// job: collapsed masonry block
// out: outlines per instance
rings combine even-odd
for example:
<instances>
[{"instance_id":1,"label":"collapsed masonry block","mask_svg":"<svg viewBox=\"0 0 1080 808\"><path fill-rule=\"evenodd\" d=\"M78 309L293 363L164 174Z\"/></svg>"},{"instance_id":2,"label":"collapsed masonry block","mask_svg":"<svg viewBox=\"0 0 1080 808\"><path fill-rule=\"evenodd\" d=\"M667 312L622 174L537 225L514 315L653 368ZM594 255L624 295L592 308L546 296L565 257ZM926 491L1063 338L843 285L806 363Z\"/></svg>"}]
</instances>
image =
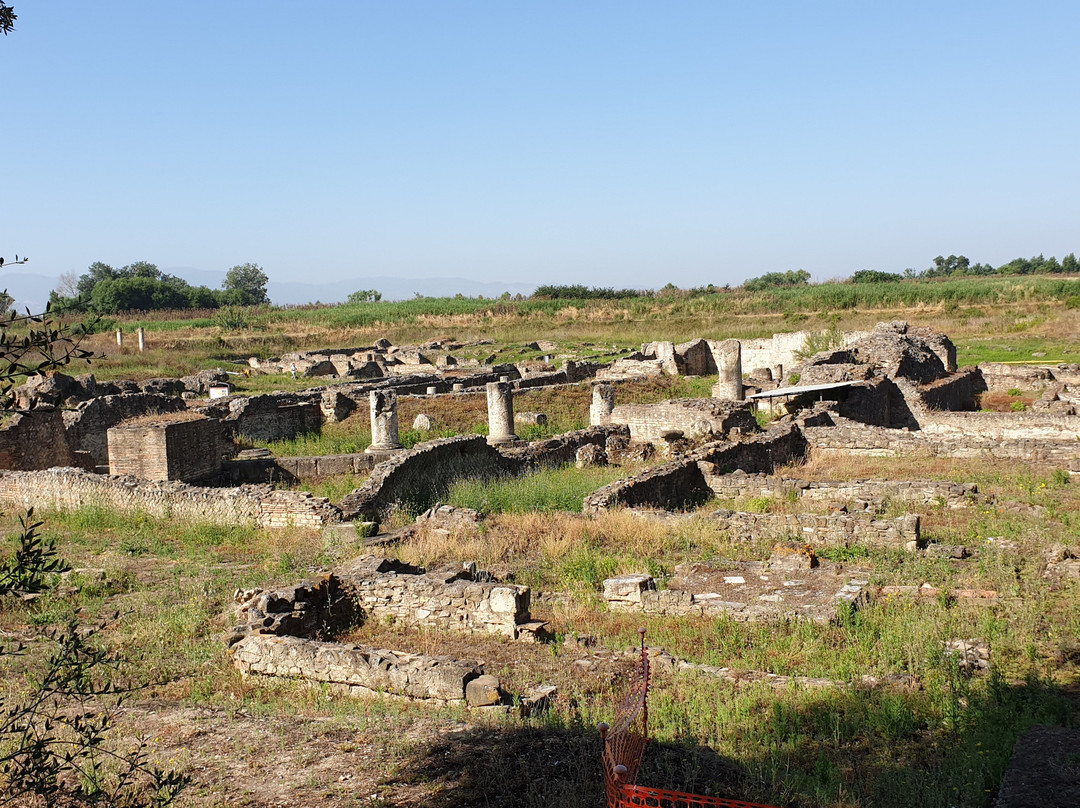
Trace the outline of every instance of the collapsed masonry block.
<instances>
[{"instance_id":1,"label":"collapsed masonry block","mask_svg":"<svg viewBox=\"0 0 1080 808\"><path fill-rule=\"evenodd\" d=\"M234 664L241 672L303 678L321 682L340 684L375 692L386 692L411 698L458 703L464 699L468 684L479 675L482 669L476 662L459 660L444 656L432 656L343 644L268 635L248 635L231 649Z\"/></svg>"}]
</instances>

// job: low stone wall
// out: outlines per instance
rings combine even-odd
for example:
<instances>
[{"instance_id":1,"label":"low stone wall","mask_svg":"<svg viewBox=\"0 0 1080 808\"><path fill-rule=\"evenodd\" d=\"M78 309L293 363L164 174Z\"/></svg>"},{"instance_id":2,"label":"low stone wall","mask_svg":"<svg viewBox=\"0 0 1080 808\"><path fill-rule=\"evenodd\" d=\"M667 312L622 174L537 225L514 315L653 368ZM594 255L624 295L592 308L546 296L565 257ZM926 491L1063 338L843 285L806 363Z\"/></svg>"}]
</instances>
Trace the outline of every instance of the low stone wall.
<instances>
[{"instance_id":1,"label":"low stone wall","mask_svg":"<svg viewBox=\"0 0 1080 808\"><path fill-rule=\"evenodd\" d=\"M363 475L369 473L375 465L375 458L367 452L337 455L302 457L271 457L251 459L236 459L222 462L221 479L235 485L255 483L292 482L348 474Z\"/></svg>"},{"instance_id":2,"label":"low stone wall","mask_svg":"<svg viewBox=\"0 0 1080 808\"><path fill-rule=\"evenodd\" d=\"M414 626L430 626L466 633L494 634L517 640L530 623L530 590L527 586L477 581L466 571L424 573L387 560L367 557L338 568L334 573L343 591L349 594L360 611L362 619L388 619Z\"/></svg>"},{"instance_id":3,"label":"low stone wall","mask_svg":"<svg viewBox=\"0 0 1080 808\"><path fill-rule=\"evenodd\" d=\"M835 426L806 427L806 438L814 451L829 454L854 454L881 456L923 453L936 456L967 457L987 456L1018 459L1030 462L1054 463L1062 467L1080 469L1080 443L1074 435L1071 439L1052 426L1048 433L1062 435L1056 439L1034 439L1027 437L1011 437L1008 429L987 430L981 433L975 420L972 432L962 432L963 418L979 418L986 414L954 415L953 428L914 431L867 426L839 419ZM994 432L1002 437L992 438ZM1007 418L1013 414L1000 414Z\"/></svg>"},{"instance_id":4,"label":"low stone wall","mask_svg":"<svg viewBox=\"0 0 1080 808\"><path fill-rule=\"evenodd\" d=\"M652 576L645 574L630 574L604 580L602 599L614 612L635 612L655 615L712 617L724 615L738 622L772 621L782 619L808 619L822 624L836 619L838 605L857 607L867 600L868 580L840 577L831 571L822 577L833 579L821 594L821 602L809 603L794 600L786 604L780 592L759 595L750 601L739 593L743 600L727 599L718 592L694 592L676 588L658 589ZM780 589L796 592L813 573L805 569L800 576L802 580L788 581L791 587L783 586L785 575L770 575L781 582ZM733 575L732 580L742 580L743 576ZM765 566L760 571L769 572Z\"/></svg>"},{"instance_id":5,"label":"low stone wall","mask_svg":"<svg viewBox=\"0 0 1080 808\"><path fill-rule=\"evenodd\" d=\"M65 434L65 426L61 412L54 410L39 410L31 413L14 415L0 427L0 469L27 470L46 468L54 466L74 466L74 459Z\"/></svg>"},{"instance_id":6,"label":"low stone wall","mask_svg":"<svg viewBox=\"0 0 1080 808\"><path fill-rule=\"evenodd\" d=\"M980 364L978 368L988 390L993 391L1006 391L1013 388L1028 390L1039 389L1055 381L1055 374L1050 368L1031 364L1021 364L1015 365L1002 363L986 362Z\"/></svg>"},{"instance_id":7,"label":"low stone wall","mask_svg":"<svg viewBox=\"0 0 1080 808\"><path fill-rule=\"evenodd\" d=\"M501 447L499 451L504 457L522 464L523 470L553 467L574 463L579 449L587 445L594 445L601 449L606 447L608 439L613 436L629 437L629 429L622 425L605 425L589 427L531 443L523 447Z\"/></svg>"},{"instance_id":8,"label":"low stone wall","mask_svg":"<svg viewBox=\"0 0 1080 808\"><path fill-rule=\"evenodd\" d=\"M470 571L427 572L392 559L365 556L356 559L317 580L275 590L257 593L241 606L238 613L242 622L230 632L229 643L234 644L251 633L309 637L332 633L343 626L372 619L396 621L411 627L433 627L464 633L492 634L518 640L536 626L530 618L530 589L525 586L475 580Z\"/></svg>"},{"instance_id":9,"label":"low stone wall","mask_svg":"<svg viewBox=\"0 0 1080 808\"><path fill-rule=\"evenodd\" d=\"M881 480L813 481L779 477L763 474L749 474L739 471L724 475L716 475L707 467L702 469L708 485L719 498L740 501L765 497L789 498L796 497L803 501L826 502L861 502L880 507L889 501L931 504L939 501L952 508L964 507L974 502L979 492L976 484L931 480Z\"/></svg>"},{"instance_id":10,"label":"low stone wall","mask_svg":"<svg viewBox=\"0 0 1080 808\"><path fill-rule=\"evenodd\" d=\"M961 435L973 441L998 442L1005 440L1014 442L1027 441L1073 444L1076 451L1080 451L1080 416L1033 412L979 413L933 413L920 417L921 432L929 436L948 436Z\"/></svg>"},{"instance_id":11,"label":"low stone wall","mask_svg":"<svg viewBox=\"0 0 1080 808\"><path fill-rule=\"evenodd\" d=\"M449 573L425 572L393 560L368 556L357 559L314 581L272 591L256 592L237 611L242 622L225 636L235 665L245 673L300 677L423 699L458 701L465 697L468 683L484 672L479 663L320 641L322 637L369 619L390 620L408 625L533 640L543 624L529 619L530 592L528 587L479 580L467 569Z\"/></svg>"},{"instance_id":12,"label":"low stone wall","mask_svg":"<svg viewBox=\"0 0 1080 808\"><path fill-rule=\"evenodd\" d=\"M341 503L342 516L348 521L359 519L378 522L394 507L407 507L418 513L443 499L454 481L467 478L492 477L505 473L517 473L520 467L518 462L505 458L481 436L458 436L429 441L397 454L376 466L363 486L345 497Z\"/></svg>"},{"instance_id":13,"label":"low stone wall","mask_svg":"<svg viewBox=\"0 0 1080 808\"><path fill-rule=\"evenodd\" d=\"M742 402L722 402L715 399L682 399L652 404L623 404L615 407L608 418L607 423L628 425L632 441L660 441L665 435L677 430L690 439L699 440L727 434L734 427L749 433L759 429L750 404Z\"/></svg>"},{"instance_id":14,"label":"low stone wall","mask_svg":"<svg viewBox=\"0 0 1080 808\"><path fill-rule=\"evenodd\" d=\"M482 674L482 668L477 663L439 656L431 656L294 638L251 634L232 648L233 663L241 672L305 678L315 681L346 685L368 691L390 693L411 698L449 702L463 701L468 682Z\"/></svg>"},{"instance_id":15,"label":"low stone wall","mask_svg":"<svg viewBox=\"0 0 1080 808\"><path fill-rule=\"evenodd\" d=\"M14 471L0 473L0 501L21 509L30 508L68 510L94 506L127 513L140 512L159 517L273 528L285 527L314 528L340 520L340 512L325 499L303 492L275 491L266 486L246 486L230 489L196 487L177 482L146 481L131 477L118 477L95 474L72 468L54 468L49 470L26 472Z\"/></svg>"},{"instance_id":16,"label":"low stone wall","mask_svg":"<svg viewBox=\"0 0 1080 808\"><path fill-rule=\"evenodd\" d=\"M920 518L912 513L893 519L876 519L865 513L805 514L764 514L736 511L721 510L707 516L720 524L732 539L751 541L779 541L796 540L816 545L863 545L893 547L921 546Z\"/></svg>"},{"instance_id":17,"label":"low stone wall","mask_svg":"<svg viewBox=\"0 0 1080 808\"><path fill-rule=\"evenodd\" d=\"M776 427L763 434L737 442L719 442L707 445L690 453L680 460L650 469L639 475L607 485L590 494L584 501L584 513L596 513L620 506L637 507L656 507L673 510L696 506L713 496L698 463L702 461L710 463L720 472L741 469L748 472L772 472L775 468L806 456L807 444L802 432L797 426L789 424Z\"/></svg>"}]
</instances>

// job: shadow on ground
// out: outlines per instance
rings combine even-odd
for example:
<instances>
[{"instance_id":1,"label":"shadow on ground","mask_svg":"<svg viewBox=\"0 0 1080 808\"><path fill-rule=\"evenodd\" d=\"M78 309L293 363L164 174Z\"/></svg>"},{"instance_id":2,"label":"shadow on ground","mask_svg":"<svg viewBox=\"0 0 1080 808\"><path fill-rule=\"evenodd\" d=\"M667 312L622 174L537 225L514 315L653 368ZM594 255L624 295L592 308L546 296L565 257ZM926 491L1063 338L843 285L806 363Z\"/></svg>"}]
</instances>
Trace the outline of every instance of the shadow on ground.
<instances>
[{"instance_id":1,"label":"shadow on ground","mask_svg":"<svg viewBox=\"0 0 1080 808\"><path fill-rule=\"evenodd\" d=\"M516 728L476 728L445 735L382 784L392 795L384 804L392 806L430 805L436 808L464 808L468 806L601 806L604 800L600 764L600 734L591 728L520 727ZM710 793L735 794L743 777L739 766L704 746L650 742L639 781L651 786Z\"/></svg>"}]
</instances>

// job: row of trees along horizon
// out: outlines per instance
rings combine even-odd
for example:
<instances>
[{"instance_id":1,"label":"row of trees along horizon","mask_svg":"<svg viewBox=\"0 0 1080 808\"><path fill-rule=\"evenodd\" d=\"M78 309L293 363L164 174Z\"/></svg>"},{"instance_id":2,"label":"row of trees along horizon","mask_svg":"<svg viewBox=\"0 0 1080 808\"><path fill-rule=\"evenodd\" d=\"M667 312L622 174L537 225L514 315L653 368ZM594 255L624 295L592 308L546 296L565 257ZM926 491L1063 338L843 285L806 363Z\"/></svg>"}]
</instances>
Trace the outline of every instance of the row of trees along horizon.
<instances>
[{"instance_id":1,"label":"row of trees along horizon","mask_svg":"<svg viewBox=\"0 0 1080 808\"><path fill-rule=\"evenodd\" d=\"M258 264L248 263L233 266L228 272L221 289L192 285L183 279L163 272L154 263L139 261L119 268L95 261L82 276L72 272L63 274L49 298L52 309L112 315L123 311L200 310L271 303L267 294L268 276ZM829 280L824 284L889 284L945 278L1080 274L1080 262L1072 252L1059 261L1054 257L1017 258L998 267L972 262L964 255L936 256L930 268L920 271L908 268L902 274L866 269L857 271L848 278ZM811 273L800 269L767 273L747 280L738 287L709 285L683 290L670 283L659 290L620 289L574 285L541 285L530 295L531 299L615 300L632 298L711 294L735 291L756 292L811 286ZM347 305L379 302L383 298L379 291L364 289L349 295Z\"/></svg>"},{"instance_id":2,"label":"row of trees along horizon","mask_svg":"<svg viewBox=\"0 0 1080 808\"><path fill-rule=\"evenodd\" d=\"M113 314L122 311L176 309L213 309L229 306L248 306L268 303L267 286L269 278L259 265L251 263L237 265L228 270L221 289L213 289L203 285L193 286L181 278L162 272L154 263L138 261L119 268L95 261L82 276L72 272L61 275L59 285L50 293L50 306L55 309Z\"/></svg>"}]
</instances>

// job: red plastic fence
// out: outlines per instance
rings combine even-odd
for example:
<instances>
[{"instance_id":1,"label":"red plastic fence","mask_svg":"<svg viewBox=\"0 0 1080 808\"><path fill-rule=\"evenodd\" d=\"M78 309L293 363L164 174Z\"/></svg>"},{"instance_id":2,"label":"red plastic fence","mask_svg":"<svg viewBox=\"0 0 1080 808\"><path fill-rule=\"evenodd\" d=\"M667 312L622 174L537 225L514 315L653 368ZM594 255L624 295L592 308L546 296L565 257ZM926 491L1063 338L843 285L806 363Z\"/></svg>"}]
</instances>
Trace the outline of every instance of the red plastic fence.
<instances>
[{"instance_id":1,"label":"red plastic fence","mask_svg":"<svg viewBox=\"0 0 1080 808\"><path fill-rule=\"evenodd\" d=\"M627 692L617 710L611 725L599 724L603 745L602 758L605 782L606 808L777 808L768 805L645 787L636 784L648 736L648 697L650 670L647 649L644 642L645 630L639 629L641 636L641 656Z\"/></svg>"},{"instance_id":2,"label":"red plastic fence","mask_svg":"<svg viewBox=\"0 0 1080 808\"><path fill-rule=\"evenodd\" d=\"M776 808L767 805L687 793L650 788L637 785L623 785L618 788L615 802L610 808Z\"/></svg>"}]
</instances>

